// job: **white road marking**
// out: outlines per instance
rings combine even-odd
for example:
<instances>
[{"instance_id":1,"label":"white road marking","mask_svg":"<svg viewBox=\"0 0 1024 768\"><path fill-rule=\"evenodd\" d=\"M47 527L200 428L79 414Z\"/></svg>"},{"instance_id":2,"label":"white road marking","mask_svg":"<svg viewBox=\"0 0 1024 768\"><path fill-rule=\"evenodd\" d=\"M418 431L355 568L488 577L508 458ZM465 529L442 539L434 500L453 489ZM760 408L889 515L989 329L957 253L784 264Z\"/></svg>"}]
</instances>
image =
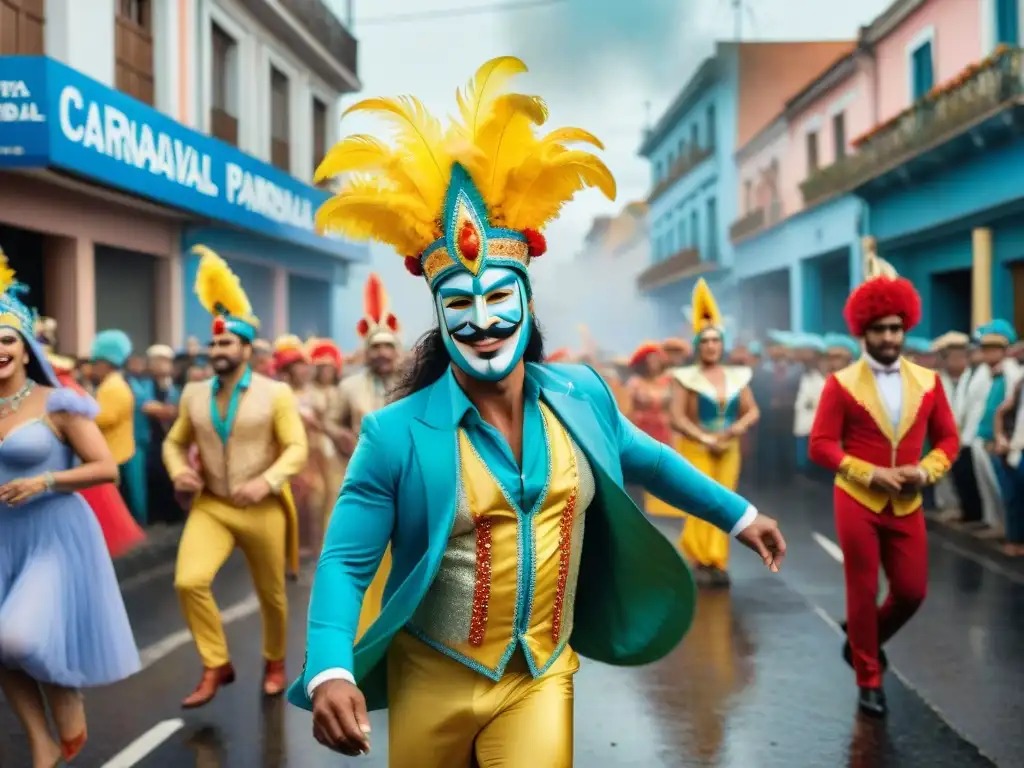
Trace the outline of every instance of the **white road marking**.
<instances>
[{"instance_id":1,"label":"white road marking","mask_svg":"<svg viewBox=\"0 0 1024 768\"><path fill-rule=\"evenodd\" d=\"M816 532L812 532L812 536L815 541L828 555L841 564L845 561L842 550L837 544L826 537Z\"/></svg>"},{"instance_id":2,"label":"white road marking","mask_svg":"<svg viewBox=\"0 0 1024 768\"><path fill-rule=\"evenodd\" d=\"M102 768L130 768L140 763L173 735L183 728L185 724L182 719L173 719L161 722L136 739L123 750L104 764Z\"/></svg>"},{"instance_id":3,"label":"white road marking","mask_svg":"<svg viewBox=\"0 0 1024 768\"><path fill-rule=\"evenodd\" d=\"M171 562L162 564L136 574L120 582L122 592L130 591L147 584L155 579L164 577L173 573L175 569L175 562Z\"/></svg>"},{"instance_id":4,"label":"white road marking","mask_svg":"<svg viewBox=\"0 0 1024 768\"><path fill-rule=\"evenodd\" d=\"M139 652L143 670L165 658L178 649L192 642L191 633L186 629L182 629L148 646ZM222 624L226 625L259 612L259 602L254 593L247 598L225 609L221 613Z\"/></svg>"}]
</instances>

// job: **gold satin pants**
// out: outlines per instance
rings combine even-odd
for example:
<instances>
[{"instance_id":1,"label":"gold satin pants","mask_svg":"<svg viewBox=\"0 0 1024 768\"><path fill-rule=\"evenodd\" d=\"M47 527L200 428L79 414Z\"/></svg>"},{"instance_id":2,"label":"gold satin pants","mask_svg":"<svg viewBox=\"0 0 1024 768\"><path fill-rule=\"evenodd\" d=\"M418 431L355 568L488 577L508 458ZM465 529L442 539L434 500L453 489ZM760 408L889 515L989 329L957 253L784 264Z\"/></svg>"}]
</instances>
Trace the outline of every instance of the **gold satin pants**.
<instances>
[{"instance_id":1,"label":"gold satin pants","mask_svg":"<svg viewBox=\"0 0 1024 768\"><path fill-rule=\"evenodd\" d=\"M568 647L541 678L534 679L527 670L525 659L517 652L502 679L498 683L453 660L404 632L395 636L388 654L389 746L390 768L573 768L573 677L579 667L578 656Z\"/></svg>"},{"instance_id":2,"label":"gold satin pants","mask_svg":"<svg viewBox=\"0 0 1024 768\"><path fill-rule=\"evenodd\" d=\"M373 623L379 616L382 611L384 591L390 572L392 562L390 544L386 550L374 578L364 594L356 636L357 643Z\"/></svg>"},{"instance_id":3,"label":"gold satin pants","mask_svg":"<svg viewBox=\"0 0 1024 768\"><path fill-rule=\"evenodd\" d=\"M230 658L220 614L211 590L212 581L236 547L241 549L247 561L260 605L263 625L263 654L265 659L277 661L286 658L287 602L285 587L286 512L279 497L271 495L258 505L241 509L220 498L204 493L195 500L189 513L180 541L175 572L175 585L185 619L194 638L204 667L215 668L228 663Z\"/></svg>"},{"instance_id":4,"label":"gold satin pants","mask_svg":"<svg viewBox=\"0 0 1024 768\"><path fill-rule=\"evenodd\" d=\"M729 558L730 538L728 533L707 522L687 515L679 542L679 547L685 557L695 565L708 566L726 570ZM677 451L700 471L731 490L735 490L738 484L741 466L741 453L739 440L735 440L723 454L715 456L705 446L690 440L680 438L677 443Z\"/></svg>"}]
</instances>

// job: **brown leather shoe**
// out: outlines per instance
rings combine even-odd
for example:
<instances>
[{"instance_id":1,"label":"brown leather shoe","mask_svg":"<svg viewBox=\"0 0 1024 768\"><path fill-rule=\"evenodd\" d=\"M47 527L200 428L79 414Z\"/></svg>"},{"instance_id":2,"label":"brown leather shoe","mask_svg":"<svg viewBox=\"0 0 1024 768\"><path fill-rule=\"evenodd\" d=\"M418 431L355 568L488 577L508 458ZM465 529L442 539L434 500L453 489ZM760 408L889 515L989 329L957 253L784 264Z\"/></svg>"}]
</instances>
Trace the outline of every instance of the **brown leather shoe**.
<instances>
[{"instance_id":1,"label":"brown leather shoe","mask_svg":"<svg viewBox=\"0 0 1024 768\"><path fill-rule=\"evenodd\" d=\"M235 671L232 665L228 663L220 667L214 668L204 668L203 674L199 683L193 693L183 700L181 706L185 709L191 709L201 707L209 703L216 695L220 687L228 685L235 681Z\"/></svg>"},{"instance_id":2,"label":"brown leather shoe","mask_svg":"<svg viewBox=\"0 0 1024 768\"><path fill-rule=\"evenodd\" d=\"M284 660L274 661L267 660L265 665L265 669L263 681L263 693L267 696L278 696L282 694L286 687L285 668L285 664Z\"/></svg>"}]
</instances>

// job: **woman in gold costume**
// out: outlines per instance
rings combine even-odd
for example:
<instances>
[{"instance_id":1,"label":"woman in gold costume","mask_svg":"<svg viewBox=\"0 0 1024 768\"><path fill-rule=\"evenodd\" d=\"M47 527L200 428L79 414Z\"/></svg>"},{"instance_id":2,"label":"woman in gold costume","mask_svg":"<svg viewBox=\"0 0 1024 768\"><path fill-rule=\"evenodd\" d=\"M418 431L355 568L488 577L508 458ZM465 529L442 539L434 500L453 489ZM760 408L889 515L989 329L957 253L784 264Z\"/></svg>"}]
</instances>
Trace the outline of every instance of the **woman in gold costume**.
<instances>
[{"instance_id":1,"label":"woman in gold costume","mask_svg":"<svg viewBox=\"0 0 1024 768\"><path fill-rule=\"evenodd\" d=\"M722 365L726 341L723 317L706 282L700 278L694 289L691 309L697 360L696 364L674 369L670 412L672 428L682 436L677 445L682 455L700 470L733 491L737 488L741 467L741 437L759 420L759 410L749 387L752 371L747 367ZM729 535L698 519L689 516L684 525L679 547L694 566L698 583L705 586L728 586Z\"/></svg>"}]
</instances>

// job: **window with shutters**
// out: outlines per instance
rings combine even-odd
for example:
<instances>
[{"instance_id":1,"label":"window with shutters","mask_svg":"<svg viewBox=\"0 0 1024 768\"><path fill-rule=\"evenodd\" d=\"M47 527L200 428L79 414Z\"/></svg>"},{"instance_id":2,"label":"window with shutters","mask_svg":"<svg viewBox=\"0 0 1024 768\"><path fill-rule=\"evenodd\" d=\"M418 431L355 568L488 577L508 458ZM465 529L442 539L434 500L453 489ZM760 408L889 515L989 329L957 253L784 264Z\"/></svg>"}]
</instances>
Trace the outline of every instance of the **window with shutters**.
<instances>
[{"instance_id":1,"label":"window with shutters","mask_svg":"<svg viewBox=\"0 0 1024 768\"><path fill-rule=\"evenodd\" d=\"M211 72L212 98L210 110L210 133L226 142L237 146L238 142L239 89L238 84L238 45L236 40L215 23L211 25Z\"/></svg>"},{"instance_id":2,"label":"window with shutters","mask_svg":"<svg viewBox=\"0 0 1024 768\"><path fill-rule=\"evenodd\" d=\"M911 54L911 77L912 101L916 101L926 95L934 86L934 73L933 50L932 44L930 40L918 46Z\"/></svg>"},{"instance_id":3,"label":"window with shutters","mask_svg":"<svg viewBox=\"0 0 1024 768\"><path fill-rule=\"evenodd\" d=\"M811 131L806 134L806 152L808 172L816 171L819 167L818 135L818 131Z\"/></svg>"},{"instance_id":4,"label":"window with shutters","mask_svg":"<svg viewBox=\"0 0 1024 768\"><path fill-rule=\"evenodd\" d=\"M326 103L313 96L312 105L312 118L313 168L316 169L326 154L327 150L328 120L328 109Z\"/></svg>"},{"instance_id":5,"label":"window with shutters","mask_svg":"<svg viewBox=\"0 0 1024 768\"><path fill-rule=\"evenodd\" d=\"M45 51L44 33L45 29L44 0L0 0L0 55L43 55Z\"/></svg>"},{"instance_id":6,"label":"window with shutters","mask_svg":"<svg viewBox=\"0 0 1024 768\"><path fill-rule=\"evenodd\" d=\"M284 171L290 171L290 118L289 97L290 85L287 76L271 65L271 96L270 100L271 112L270 116L271 126L271 163Z\"/></svg>"},{"instance_id":7,"label":"window with shutters","mask_svg":"<svg viewBox=\"0 0 1024 768\"><path fill-rule=\"evenodd\" d=\"M152 11L151 0L116 0L115 35L116 86L121 91L145 103L152 105L154 101L154 85Z\"/></svg>"},{"instance_id":8,"label":"window with shutters","mask_svg":"<svg viewBox=\"0 0 1024 768\"><path fill-rule=\"evenodd\" d=\"M839 112L833 116L832 120L833 136L833 143L835 155L835 161L837 162L845 157L846 151L846 143L845 116L844 112Z\"/></svg>"}]
</instances>

